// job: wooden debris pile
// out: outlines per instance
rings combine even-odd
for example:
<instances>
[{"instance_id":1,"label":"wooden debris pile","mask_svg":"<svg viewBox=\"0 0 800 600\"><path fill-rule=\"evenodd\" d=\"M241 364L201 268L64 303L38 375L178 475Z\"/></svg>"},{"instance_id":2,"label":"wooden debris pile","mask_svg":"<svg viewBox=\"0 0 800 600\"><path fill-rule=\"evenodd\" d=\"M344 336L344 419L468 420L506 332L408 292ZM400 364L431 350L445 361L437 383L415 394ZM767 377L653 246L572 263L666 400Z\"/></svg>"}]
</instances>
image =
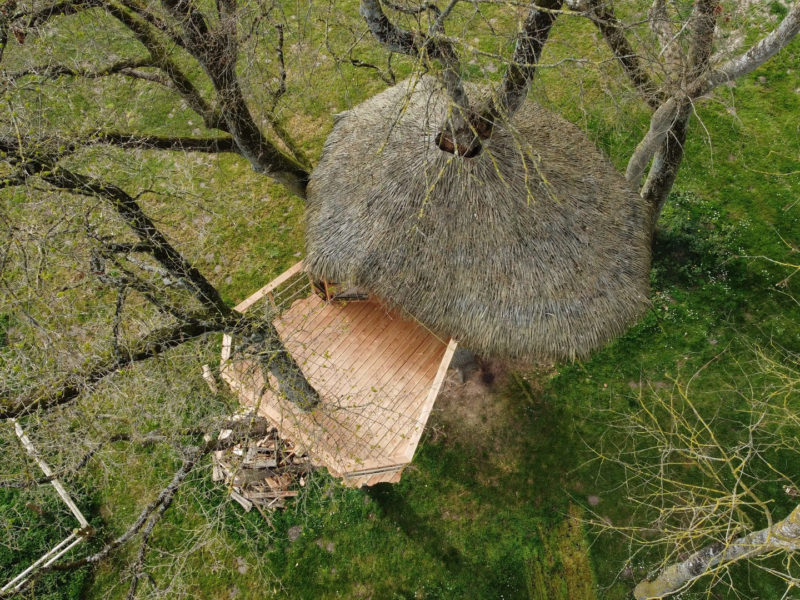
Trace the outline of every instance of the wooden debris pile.
<instances>
[{"instance_id":1,"label":"wooden debris pile","mask_svg":"<svg viewBox=\"0 0 800 600\"><path fill-rule=\"evenodd\" d=\"M285 499L298 496L299 488L305 486L305 478L313 469L309 457L291 442L280 437L276 428L263 421L250 431L254 434L248 441L237 444L228 449L213 452L213 463L212 480L217 481L224 481L230 489L230 494L248 513L254 506L260 510L266 509L271 510L285 507ZM223 429L218 436L222 441L232 435L234 429ZM235 417L239 422L252 419L248 414Z\"/></svg>"}]
</instances>

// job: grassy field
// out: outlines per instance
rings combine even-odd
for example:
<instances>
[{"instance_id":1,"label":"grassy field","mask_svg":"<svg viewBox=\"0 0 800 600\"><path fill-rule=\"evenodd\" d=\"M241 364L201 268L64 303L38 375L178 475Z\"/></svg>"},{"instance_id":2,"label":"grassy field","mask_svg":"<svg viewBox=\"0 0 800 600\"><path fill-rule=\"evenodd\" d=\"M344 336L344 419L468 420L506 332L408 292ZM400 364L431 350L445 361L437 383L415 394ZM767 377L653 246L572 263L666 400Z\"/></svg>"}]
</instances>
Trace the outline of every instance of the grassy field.
<instances>
[{"instance_id":1,"label":"grassy field","mask_svg":"<svg viewBox=\"0 0 800 600\"><path fill-rule=\"evenodd\" d=\"M346 490L321 471L312 476L301 499L268 522L256 513L244 514L210 478L210 465L191 477L155 534L147 568L155 583L140 585L141 598L159 589L174 598L408 599L491 598L542 600L624 599L661 557L658 546L636 554L623 536L587 525L590 520L621 527L652 523L653 515L637 503L636 474L614 462L614 447L629 439L618 428L692 378L692 400L727 444L740 442L751 399L777 385L756 361L758 349L784 365L800 351L800 279L786 279L792 271L769 260L800 264L800 41L796 42L759 72L719 92L717 100L698 105L679 178L656 232L652 277L653 309L624 336L585 362L499 370L493 386L450 387L437 405L414 462L398 485ZM93 150L74 159L87 168L110 174L119 184L156 190L141 201L233 304L296 261L303 251L302 203L256 174L239 158L137 152L132 162L130 153ZM612 105L613 82L605 86L592 71L569 65L562 70L544 69L532 95L586 128L593 140L621 167L647 125L646 114L633 104ZM170 474L175 459L155 448L136 453L126 449L113 450L80 481L82 497L101 538L121 532ZM383 85L372 73L324 63L313 71L299 63L286 103L285 123L298 133L304 150L315 159L331 126L331 114L363 99ZM66 101L46 106L48 123L97 120L142 131L192 134L191 118L158 93L143 98L136 87L117 89L113 104L101 100L109 93L102 81L90 88L71 87ZM183 351L184 382L162 366L145 367L150 386L140 389L132 373L115 381L114 399L137 393L136 411L151 411L150 427L157 427L163 410L176 422L202 411L223 413L233 404L210 400L194 370L199 358L213 361L219 340ZM136 550L132 546L67 581L46 579L39 590L45 598L125 598L127 565ZM722 584L708 597L701 586L681 597L772 599L781 597L784 584L757 569L734 570L736 592ZM579 23L556 31L549 59L592 46L591 31ZM758 484L776 516L786 514L796 502L774 478ZM20 546L28 559L58 539L60 529L43 526ZM28 524L38 517L27 495L2 492L0 506L14 507ZM767 458L800 484L800 456L775 449ZM60 318L69 323L108 299L82 300ZM20 554L0 553L0 573L4 578L20 564ZM97 418L118 400L97 397L97 407L82 409ZM11 318L0 313L0 346L5 345ZM296 61L319 61L319 55L295 51ZM686 468L687 482L703 482L702 476ZM22 198L11 198L9 211L22 210ZM578 99L570 85L579 80L583 89ZM51 510L52 498L33 505ZM766 526L753 511L754 528ZM481 37L486 52L497 49ZM400 76L411 67L400 60ZM796 439L797 429L781 433ZM175 201L171 190L185 190ZM795 390L788 401L800 403Z\"/></svg>"}]
</instances>

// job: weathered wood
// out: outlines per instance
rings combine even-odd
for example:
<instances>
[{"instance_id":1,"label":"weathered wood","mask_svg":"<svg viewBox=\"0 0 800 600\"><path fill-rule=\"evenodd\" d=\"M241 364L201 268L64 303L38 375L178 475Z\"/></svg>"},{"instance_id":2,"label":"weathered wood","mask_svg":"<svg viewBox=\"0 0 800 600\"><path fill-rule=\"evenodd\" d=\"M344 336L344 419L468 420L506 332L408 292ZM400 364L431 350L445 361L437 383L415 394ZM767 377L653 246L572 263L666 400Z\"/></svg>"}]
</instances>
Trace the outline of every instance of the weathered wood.
<instances>
[{"instance_id":1,"label":"weathered wood","mask_svg":"<svg viewBox=\"0 0 800 600\"><path fill-rule=\"evenodd\" d=\"M43 460L17 421L12 418L11 420L14 424L16 434L24 447L31 457L35 460L46 477L51 478L51 484L78 521L82 528L88 528L89 524L79 509L58 479L54 477L49 465Z\"/></svg>"},{"instance_id":2,"label":"weathered wood","mask_svg":"<svg viewBox=\"0 0 800 600\"><path fill-rule=\"evenodd\" d=\"M241 505L247 513L251 510L253 506L252 502L235 491L231 491L230 494L231 498Z\"/></svg>"},{"instance_id":3,"label":"weathered wood","mask_svg":"<svg viewBox=\"0 0 800 600\"><path fill-rule=\"evenodd\" d=\"M202 375L208 386L211 392L216 395L219 392L216 379L213 374L209 365L205 363L202 367Z\"/></svg>"}]
</instances>

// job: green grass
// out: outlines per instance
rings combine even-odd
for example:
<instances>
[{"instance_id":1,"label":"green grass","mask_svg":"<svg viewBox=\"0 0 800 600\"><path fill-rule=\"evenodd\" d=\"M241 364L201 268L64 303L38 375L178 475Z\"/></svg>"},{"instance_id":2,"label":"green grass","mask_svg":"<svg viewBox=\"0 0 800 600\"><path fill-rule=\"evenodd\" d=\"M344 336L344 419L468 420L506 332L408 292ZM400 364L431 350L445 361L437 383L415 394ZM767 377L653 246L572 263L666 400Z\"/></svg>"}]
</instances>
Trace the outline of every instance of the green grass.
<instances>
[{"instance_id":1,"label":"green grass","mask_svg":"<svg viewBox=\"0 0 800 600\"><path fill-rule=\"evenodd\" d=\"M792 244L800 245L800 141L796 123L800 108L800 42L795 42L771 63L718 95L726 103L702 102L691 125L686 158L655 238L652 277L653 309L627 333L587 361L520 373L495 389L480 423L463 423L454 415L437 413L411 467L398 485L359 490L344 490L323 472L313 475L301 500L267 524L257 513L244 514L209 477L208 465L189 480L154 536L150 573L159 587L171 586L172 597L428 599L468 598L622 600L654 562L634 564L626 576L631 550L619 537L594 534L569 517L589 514L588 496L598 496L597 514L617 525L631 524L637 515L625 492L626 473L611 464L593 461L613 414L631 414L648 387L663 391L708 364L693 386L702 410L716 415L726 439L735 439L743 401L735 392L753 379L739 367L751 365L754 345L800 351L800 284L794 279L778 286L789 272L759 257L800 262ZM178 156L150 152L126 153L90 150L74 158L77 165L104 171L119 185L146 188L141 203L234 304L299 259L303 246L302 204L234 157ZM612 81L606 89L595 71L568 64L561 70L543 70L532 95L582 126L620 169L647 125L647 113L628 97L613 107L607 98L617 92ZM319 56L291 53L293 79L281 113L287 127L296 130L303 149L315 159L331 126L330 113L352 106L384 85L370 71L324 62L313 71L304 68ZM103 81L92 87L70 86L63 102L47 104L44 118L78 130L89 121L151 133L192 134L191 113L162 91L141 95L141 87L111 89ZM107 454L111 469L95 468L87 480L98 496L87 499L101 540L120 533L167 478L175 457L163 450L135 451L125 446ZM123 598L127 592L126 567L137 549L130 546L89 573L43 583L37 592L46 597ZM195 389L171 390L169 380L151 397L127 380L150 372L134 371L114 381L137 397L137 409L148 410L147 429L161 426L166 404L176 404L174 421L228 409ZM35 533L24 540L24 554L0 554L1 576L59 539L61 531L20 512ZM588 25L563 23L544 57L551 62L579 47L597 55ZM735 571L741 597L780 598L781 586L762 572ZM79 300L80 289L68 298L84 318L109 300ZM765 483L764 492L774 497L776 514L786 513L792 501ZM368 44L360 44L355 56L378 63L383 55ZM790 476L799 477L796 457L774 457ZM0 348L14 320L3 312L0 322ZM498 52L504 41L480 39L480 49ZM120 53L131 50L110 31L103 33ZM120 410L121 401L97 397L96 413L107 405ZM0 505L21 506L20 496L4 492ZM485 61L467 67L472 78L480 79ZM20 119L30 119L39 106L20 106ZM295 542L288 541L289 529L300 526L303 532ZM410 62L399 60L398 76L410 71ZM213 343L196 351L213 356ZM254 74L256 84L275 73ZM715 597L734 597L721 588Z\"/></svg>"}]
</instances>

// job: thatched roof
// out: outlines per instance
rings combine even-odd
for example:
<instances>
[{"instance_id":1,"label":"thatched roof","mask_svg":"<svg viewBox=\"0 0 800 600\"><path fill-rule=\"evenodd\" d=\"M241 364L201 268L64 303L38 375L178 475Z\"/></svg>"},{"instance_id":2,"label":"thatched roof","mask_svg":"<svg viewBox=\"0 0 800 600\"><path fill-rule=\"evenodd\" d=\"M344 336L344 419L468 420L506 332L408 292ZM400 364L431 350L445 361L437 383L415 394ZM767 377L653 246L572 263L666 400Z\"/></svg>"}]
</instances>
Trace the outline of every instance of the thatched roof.
<instances>
[{"instance_id":1,"label":"thatched roof","mask_svg":"<svg viewBox=\"0 0 800 600\"><path fill-rule=\"evenodd\" d=\"M649 213L640 197L578 128L530 101L520 109L509 126L497 127L481 155L468 160L440 151L432 141L448 111L448 100L433 78L425 77L390 88L340 116L329 138L308 189L307 265L312 275L330 281L354 283L406 311L437 333L454 337L465 347L484 354L533 359L583 357L624 330L648 308L648 275L650 260Z\"/></svg>"}]
</instances>

